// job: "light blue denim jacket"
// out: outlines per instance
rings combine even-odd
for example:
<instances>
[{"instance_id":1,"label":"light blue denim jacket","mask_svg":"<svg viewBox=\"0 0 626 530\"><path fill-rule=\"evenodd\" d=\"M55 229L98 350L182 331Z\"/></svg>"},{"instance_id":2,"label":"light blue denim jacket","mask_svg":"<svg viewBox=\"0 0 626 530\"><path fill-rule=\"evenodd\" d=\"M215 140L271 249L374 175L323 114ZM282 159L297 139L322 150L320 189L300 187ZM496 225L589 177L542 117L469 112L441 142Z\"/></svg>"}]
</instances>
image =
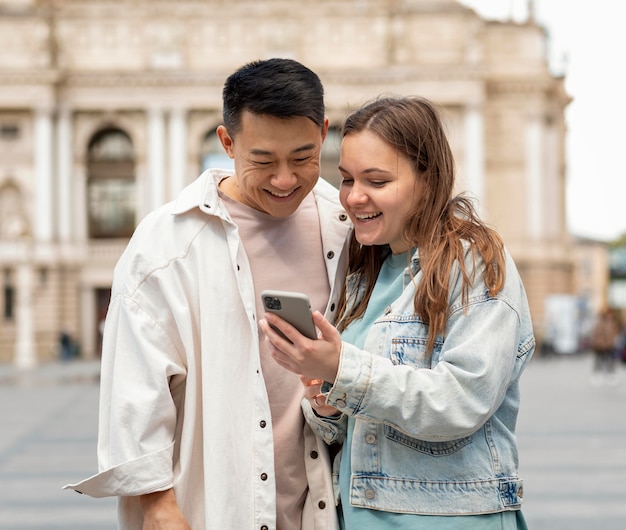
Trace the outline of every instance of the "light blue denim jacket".
<instances>
[{"instance_id":1,"label":"light blue denim jacket","mask_svg":"<svg viewBox=\"0 0 626 530\"><path fill-rule=\"evenodd\" d=\"M518 477L518 454L515 435L515 427L520 400L519 378L534 349L535 343L526 294L513 260L507 252L506 281L503 290L491 298L482 280L482 260L466 251L467 271L477 270L475 281L469 292L468 308L462 306L462 276L457 263L450 278L449 315L444 336L437 337L432 357L424 355L429 327L413 312L414 285L421 280L418 252L412 257L413 280L408 268L404 272L404 292L371 327L363 351L344 342L337 377L333 384L324 383L328 403L343 412L340 418L326 419L314 414L307 400L303 402L305 416L317 434L329 444L344 442L348 415L355 417L351 462L350 503L354 506L403 513L443 515L491 513L519 509L523 495L522 481ZM338 498L339 488L335 480L335 493ZM336 460L335 473L340 468Z\"/></svg>"}]
</instances>

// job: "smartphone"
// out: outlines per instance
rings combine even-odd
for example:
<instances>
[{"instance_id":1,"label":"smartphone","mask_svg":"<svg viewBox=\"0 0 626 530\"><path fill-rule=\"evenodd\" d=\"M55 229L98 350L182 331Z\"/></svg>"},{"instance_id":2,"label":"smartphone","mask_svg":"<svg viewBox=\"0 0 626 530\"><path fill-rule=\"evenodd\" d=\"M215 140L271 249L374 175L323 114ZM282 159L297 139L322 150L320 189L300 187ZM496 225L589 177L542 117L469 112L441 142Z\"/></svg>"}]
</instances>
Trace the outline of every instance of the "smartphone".
<instances>
[{"instance_id":1,"label":"smartphone","mask_svg":"<svg viewBox=\"0 0 626 530\"><path fill-rule=\"evenodd\" d=\"M310 301L307 295L302 293L285 291L271 290L266 290L261 293L264 308L268 312L276 314L291 324L302 334L311 339L317 339L317 331L313 321ZM281 332L274 327L275 331Z\"/></svg>"}]
</instances>

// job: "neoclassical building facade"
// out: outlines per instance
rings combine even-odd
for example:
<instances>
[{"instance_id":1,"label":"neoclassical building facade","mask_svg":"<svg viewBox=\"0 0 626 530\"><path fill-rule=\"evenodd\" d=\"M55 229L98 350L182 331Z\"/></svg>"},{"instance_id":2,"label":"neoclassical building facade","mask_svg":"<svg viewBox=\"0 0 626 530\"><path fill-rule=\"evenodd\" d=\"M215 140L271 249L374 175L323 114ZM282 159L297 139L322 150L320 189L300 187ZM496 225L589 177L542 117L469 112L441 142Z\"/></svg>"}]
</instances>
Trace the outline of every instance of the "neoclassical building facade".
<instances>
[{"instance_id":1,"label":"neoclassical building facade","mask_svg":"<svg viewBox=\"0 0 626 530\"><path fill-rule=\"evenodd\" d=\"M256 58L292 57L318 72L326 88L327 113L334 127L324 148L323 177L337 183L338 130L347 111L380 94L417 94L441 104L458 167L458 189L476 197L482 216L499 230L518 265L528 291L537 332L540 336L543 300L550 292L572 293L574 277L572 252L565 224L564 110L569 102L562 77L553 75L548 68L546 31L531 18L523 23L487 21L454 0L87 0L0 0L0 350L0 360L27 366L55 357L60 330L71 333L86 358L99 355L101 325L109 299L113 267L138 221L151 210L172 199L206 167L226 163L213 133L221 121L221 88L226 77L237 67Z\"/></svg>"}]
</instances>

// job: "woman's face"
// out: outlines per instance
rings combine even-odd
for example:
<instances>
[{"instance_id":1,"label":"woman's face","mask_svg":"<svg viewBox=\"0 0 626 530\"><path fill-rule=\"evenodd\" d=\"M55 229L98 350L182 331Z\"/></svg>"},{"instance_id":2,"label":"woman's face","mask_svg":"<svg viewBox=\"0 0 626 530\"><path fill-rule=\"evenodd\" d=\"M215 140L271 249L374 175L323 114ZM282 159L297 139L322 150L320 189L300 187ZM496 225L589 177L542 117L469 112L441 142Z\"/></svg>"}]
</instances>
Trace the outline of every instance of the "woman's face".
<instances>
[{"instance_id":1,"label":"woman's face","mask_svg":"<svg viewBox=\"0 0 626 530\"><path fill-rule=\"evenodd\" d=\"M372 132L366 130L356 133L350 133L343 138L339 169L343 178L340 188L340 200L354 224L356 239L363 245L378 245L389 244L394 254L405 252L412 246L404 240L403 233L409 214L413 211L421 189L421 184L414 174L411 162L407 157L399 153Z\"/></svg>"}]
</instances>

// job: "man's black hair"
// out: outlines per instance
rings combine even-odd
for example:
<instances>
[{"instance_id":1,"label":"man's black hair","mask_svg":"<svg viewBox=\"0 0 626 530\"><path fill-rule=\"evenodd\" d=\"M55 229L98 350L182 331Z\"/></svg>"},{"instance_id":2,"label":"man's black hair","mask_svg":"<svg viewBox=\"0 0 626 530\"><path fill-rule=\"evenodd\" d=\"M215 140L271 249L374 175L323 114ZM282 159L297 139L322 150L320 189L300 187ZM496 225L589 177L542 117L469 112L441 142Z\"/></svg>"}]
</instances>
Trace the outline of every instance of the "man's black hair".
<instances>
[{"instance_id":1,"label":"man's black hair","mask_svg":"<svg viewBox=\"0 0 626 530\"><path fill-rule=\"evenodd\" d=\"M268 115L284 119L300 116L308 118L322 129L325 115L323 86L319 78L314 72L295 60L279 58L249 62L227 78L223 90L223 122L231 137L239 133L242 112L246 110L259 115Z\"/></svg>"}]
</instances>

